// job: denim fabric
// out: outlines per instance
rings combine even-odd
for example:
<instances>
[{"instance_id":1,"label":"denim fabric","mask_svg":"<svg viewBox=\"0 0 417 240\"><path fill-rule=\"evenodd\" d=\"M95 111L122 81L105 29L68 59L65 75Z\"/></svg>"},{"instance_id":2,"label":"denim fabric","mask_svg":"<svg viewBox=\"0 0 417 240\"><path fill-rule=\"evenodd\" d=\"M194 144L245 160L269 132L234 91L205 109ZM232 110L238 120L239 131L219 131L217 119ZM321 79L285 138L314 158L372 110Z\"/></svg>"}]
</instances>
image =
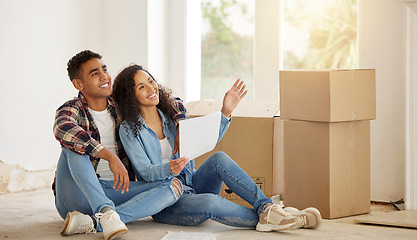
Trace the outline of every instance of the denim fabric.
<instances>
[{"instance_id":1,"label":"denim fabric","mask_svg":"<svg viewBox=\"0 0 417 240\"><path fill-rule=\"evenodd\" d=\"M149 183L143 181L129 182L129 191L122 194L112 188L113 181L109 181L99 180L87 155L80 155L62 147L62 152L58 163L56 175L56 192L55 205L61 217L65 218L68 212L75 210L92 216L101 210L104 206L108 206L116 210L123 222L127 223L136 219L150 216L175 203L177 200L170 186L172 179L163 181L157 181Z\"/></svg>"},{"instance_id":2,"label":"denim fabric","mask_svg":"<svg viewBox=\"0 0 417 240\"><path fill-rule=\"evenodd\" d=\"M145 124L140 115L138 120L142 122L142 128L138 132L139 136L135 138L132 131L126 121L121 124L119 134L125 150L131 162L138 179L150 182L157 180L162 180L174 177L174 175L170 170L169 163L162 164L162 154L159 139L155 132ZM160 115L163 123L163 131L169 142L173 150L174 147L174 143L177 130L174 121L167 119L163 113L158 109ZM192 177L195 171L195 165L194 160L191 160L185 167L183 171L185 174L185 180L187 185L191 185ZM230 124L230 120L222 115L220 125L218 142L223 137ZM178 159L178 153L176 153L174 159Z\"/></svg>"},{"instance_id":3,"label":"denim fabric","mask_svg":"<svg viewBox=\"0 0 417 240\"><path fill-rule=\"evenodd\" d=\"M194 168L194 160L190 160L179 177L185 185L183 194L176 203L153 216L156 221L164 223L184 225L197 225L209 219L233 226L246 227L254 227L258 222L258 216L272 200L266 197L253 180L228 156L224 153L216 153L204 162L196 172ZM134 137L133 133L128 124L123 121L119 132L123 145L138 178L151 182L157 180L169 179L175 176L170 171L168 163L162 165L162 154L159 139L155 132L140 118L143 127L138 131L138 137ZM223 181L234 192L253 206L253 209L241 206L219 196ZM166 118L164 114L158 109L163 123L163 131L173 149L177 130L173 121ZM230 124L230 120L222 114L218 142L223 137ZM178 158L177 154L174 159Z\"/></svg>"},{"instance_id":4,"label":"denim fabric","mask_svg":"<svg viewBox=\"0 0 417 240\"><path fill-rule=\"evenodd\" d=\"M190 192L184 193L176 203L153 216L155 221L163 223L191 226L198 225L209 219L214 220L227 225L241 227L255 227L259 220L258 216L264 209L266 205L272 203L272 200L266 197L256 184L245 171L240 168L229 156L222 152L219 152L214 154L203 163L193 175L192 180L192 186L195 193ZM223 182L235 193L253 206L253 209L241 206L219 196Z\"/></svg>"}]
</instances>

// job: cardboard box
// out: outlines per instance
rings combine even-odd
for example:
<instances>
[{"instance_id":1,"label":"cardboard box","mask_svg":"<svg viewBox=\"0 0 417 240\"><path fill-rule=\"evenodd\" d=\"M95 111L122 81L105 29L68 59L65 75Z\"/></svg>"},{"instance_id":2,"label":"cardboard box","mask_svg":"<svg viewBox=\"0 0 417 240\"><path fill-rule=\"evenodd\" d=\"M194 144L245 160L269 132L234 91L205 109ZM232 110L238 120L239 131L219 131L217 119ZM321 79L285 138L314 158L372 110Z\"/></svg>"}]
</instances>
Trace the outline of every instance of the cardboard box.
<instances>
[{"instance_id":1,"label":"cardboard box","mask_svg":"<svg viewBox=\"0 0 417 240\"><path fill-rule=\"evenodd\" d=\"M280 71L279 75L280 87L280 99L281 119L304 120L310 121L331 122L362 120L370 120L376 118L376 100L375 69L363 69L361 70L324 70Z\"/></svg>"},{"instance_id":2,"label":"cardboard box","mask_svg":"<svg viewBox=\"0 0 417 240\"><path fill-rule=\"evenodd\" d=\"M280 120L276 115L279 110L277 102L255 101L242 101L232 114L233 116L231 124L224 137L216 146L214 150L195 159L197 168L209 157L215 152L222 151L229 155L258 185L263 191L268 198L274 195L273 191L280 191L279 188L283 188L283 175L275 174L276 178L274 182L274 166L278 166L275 162L283 162L283 155L280 155L279 148L283 145L278 143L283 137L280 131ZM192 117L195 117L209 114L221 110L222 101L202 101L196 102L192 102L186 105L187 109ZM250 205L236 195L224 185L221 191L220 195L236 203L249 207ZM282 179L281 181L277 180L279 175ZM279 181L282 185L274 184ZM275 171L283 171L283 168Z\"/></svg>"},{"instance_id":3,"label":"cardboard box","mask_svg":"<svg viewBox=\"0 0 417 240\"><path fill-rule=\"evenodd\" d=\"M284 149L285 187L284 202L285 206L291 206L301 209L312 206L320 210L323 217L329 219L362 214L370 212L370 121L339 122L335 123L296 121L286 120L284 124Z\"/></svg>"}]
</instances>

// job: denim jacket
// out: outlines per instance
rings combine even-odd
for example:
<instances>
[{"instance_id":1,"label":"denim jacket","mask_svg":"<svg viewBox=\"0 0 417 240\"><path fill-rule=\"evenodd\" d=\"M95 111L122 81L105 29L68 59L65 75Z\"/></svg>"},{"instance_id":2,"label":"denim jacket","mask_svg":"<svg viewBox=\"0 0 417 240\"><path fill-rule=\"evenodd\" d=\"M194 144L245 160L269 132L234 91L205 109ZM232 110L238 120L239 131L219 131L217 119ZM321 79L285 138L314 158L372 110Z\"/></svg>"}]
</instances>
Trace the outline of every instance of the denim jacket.
<instances>
[{"instance_id":1,"label":"denim jacket","mask_svg":"<svg viewBox=\"0 0 417 240\"><path fill-rule=\"evenodd\" d=\"M146 125L141 116L139 116L139 121L142 121L142 127L138 132L138 138L135 138L133 133L126 121L121 124L119 134L125 150L132 164L138 180L144 180L148 182L173 178L175 176L171 171L169 167L169 163L162 163L162 152L159 139L156 133ZM167 119L163 113L158 108L158 111L161 117L163 126L163 132L167 139L172 149L174 149L174 143L177 131L174 121ZM194 160L190 160L185 167L183 171L185 174L185 184L192 187L192 176L196 170ZM231 119L228 119L221 113L221 121L218 142L223 137L230 124ZM178 152L173 157L173 159L178 159Z\"/></svg>"}]
</instances>

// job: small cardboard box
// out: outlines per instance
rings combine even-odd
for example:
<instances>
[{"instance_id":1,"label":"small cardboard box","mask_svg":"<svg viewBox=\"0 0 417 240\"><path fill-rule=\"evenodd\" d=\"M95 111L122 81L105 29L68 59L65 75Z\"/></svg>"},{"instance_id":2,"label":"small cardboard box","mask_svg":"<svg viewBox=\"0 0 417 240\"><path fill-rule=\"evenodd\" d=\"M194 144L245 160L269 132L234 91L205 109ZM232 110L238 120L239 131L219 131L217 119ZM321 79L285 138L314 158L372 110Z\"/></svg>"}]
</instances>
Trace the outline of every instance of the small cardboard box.
<instances>
[{"instance_id":1,"label":"small cardboard box","mask_svg":"<svg viewBox=\"0 0 417 240\"><path fill-rule=\"evenodd\" d=\"M320 210L323 217L329 219L362 214L370 212L370 121L360 121L330 123L287 120L284 124L284 152L285 184L284 205L302 209L312 206Z\"/></svg>"},{"instance_id":2,"label":"small cardboard box","mask_svg":"<svg viewBox=\"0 0 417 240\"><path fill-rule=\"evenodd\" d=\"M283 185L283 175L280 175L282 180L274 179L274 171L283 171L283 169L276 170L274 167L279 165L273 163L278 161L283 162L283 155L280 155L278 148L283 145L278 143L283 137L280 130L281 127L279 118L275 116L279 111L279 107L276 102L262 101L242 101L232 114L233 116L231 124L222 140L218 142L214 150L195 159L197 169L209 156L216 152L222 151L229 155L258 185L263 191L267 197L271 197L275 189L281 187L274 182L279 182ZM220 110L222 101L203 101L191 102L186 105L191 117L195 117L209 114ZM224 185L219 195L241 205L249 207L250 205L239 197Z\"/></svg>"},{"instance_id":3,"label":"small cardboard box","mask_svg":"<svg viewBox=\"0 0 417 240\"><path fill-rule=\"evenodd\" d=\"M279 75L280 87L280 101L281 119L304 120L310 121L331 122L362 120L370 120L376 118L376 100L375 69L362 69L360 70L320 70L280 71Z\"/></svg>"}]
</instances>

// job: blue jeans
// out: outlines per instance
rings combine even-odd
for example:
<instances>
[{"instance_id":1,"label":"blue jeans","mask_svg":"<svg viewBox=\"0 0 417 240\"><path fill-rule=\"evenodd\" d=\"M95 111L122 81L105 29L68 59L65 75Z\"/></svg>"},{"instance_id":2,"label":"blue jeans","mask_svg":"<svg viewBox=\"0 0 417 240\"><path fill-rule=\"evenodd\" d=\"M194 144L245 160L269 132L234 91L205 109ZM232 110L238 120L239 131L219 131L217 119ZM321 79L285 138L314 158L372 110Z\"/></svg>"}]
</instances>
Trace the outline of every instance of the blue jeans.
<instances>
[{"instance_id":1,"label":"blue jeans","mask_svg":"<svg viewBox=\"0 0 417 240\"><path fill-rule=\"evenodd\" d=\"M80 212L94 217L94 214L100 211L103 207L108 206L115 210L120 216L121 220L125 223L154 214L171 205L177 201L174 193L171 188L171 180L173 179L148 183L141 181L131 181L129 184L129 191L122 194L112 188L113 181L106 181L98 179L88 156L77 154L63 147L57 167L56 178L56 190L55 205L61 217L65 219L67 213L76 210Z\"/></svg>"},{"instance_id":2,"label":"blue jeans","mask_svg":"<svg viewBox=\"0 0 417 240\"><path fill-rule=\"evenodd\" d=\"M187 192L182 195L176 203L153 216L155 221L163 223L191 226L198 225L209 219L231 226L244 227L255 227L259 220L259 214L263 212L266 205L271 204L272 200L266 197L249 175L234 162L229 156L222 152L219 152L214 154L203 163L194 174L192 178L192 187L195 192ZM241 206L219 196L223 182L235 193L253 206L253 209Z\"/></svg>"}]
</instances>

